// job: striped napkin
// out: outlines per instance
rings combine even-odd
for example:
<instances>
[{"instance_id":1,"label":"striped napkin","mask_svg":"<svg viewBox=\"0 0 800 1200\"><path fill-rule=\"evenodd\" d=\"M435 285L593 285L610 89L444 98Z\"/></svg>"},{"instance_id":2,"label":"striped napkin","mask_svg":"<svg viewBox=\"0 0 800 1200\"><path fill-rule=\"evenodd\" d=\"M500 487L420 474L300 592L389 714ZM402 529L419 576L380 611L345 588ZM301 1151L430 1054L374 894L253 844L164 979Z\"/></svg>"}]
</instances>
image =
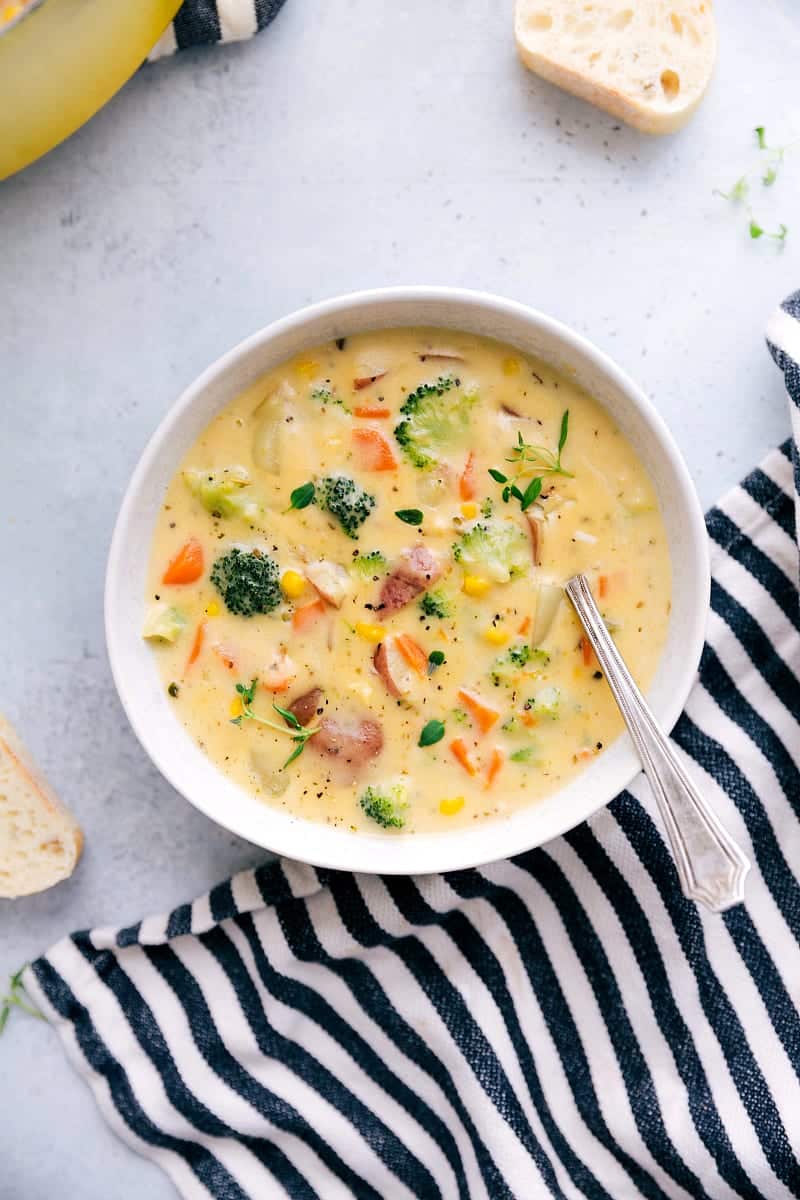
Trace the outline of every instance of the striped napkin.
<instances>
[{"instance_id":1,"label":"striped napkin","mask_svg":"<svg viewBox=\"0 0 800 1200\"><path fill-rule=\"evenodd\" d=\"M642 782L567 836L510 861L439 877L381 878L322 871L284 860L239 875L192 903L124 929L104 928L68 937L25 971L25 985L50 1020L109 1123L132 1148L163 1166L186 1199L535 1200L540 1197L665 1200L800 1197L800 618L792 456L800 442L800 292L770 325L770 346L793 400L794 435L707 515L713 554L712 612L699 678L675 733L713 806L753 861L745 904L716 917L682 899L672 861Z\"/></svg>"},{"instance_id":2,"label":"striped napkin","mask_svg":"<svg viewBox=\"0 0 800 1200\"><path fill-rule=\"evenodd\" d=\"M174 19L149 55L149 62L192 46L213 44L247 39L267 26L278 13L285 0L185 0Z\"/></svg>"}]
</instances>

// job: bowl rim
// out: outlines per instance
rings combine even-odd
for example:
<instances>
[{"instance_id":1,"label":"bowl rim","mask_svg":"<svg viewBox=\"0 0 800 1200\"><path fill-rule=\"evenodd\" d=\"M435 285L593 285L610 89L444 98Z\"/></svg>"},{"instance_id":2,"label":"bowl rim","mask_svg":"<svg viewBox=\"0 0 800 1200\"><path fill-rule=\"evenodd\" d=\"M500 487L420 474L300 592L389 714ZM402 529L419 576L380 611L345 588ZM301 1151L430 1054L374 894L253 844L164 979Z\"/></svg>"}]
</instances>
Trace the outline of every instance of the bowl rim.
<instances>
[{"instance_id":1,"label":"bowl rim","mask_svg":"<svg viewBox=\"0 0 800 1200\"><path fill-rule=\"evenodd\" d=\"M552 820L546 836L521 837L512 820L494 820L476 829L463 829L450 833L383 836L349 832L299 817L289 818L280 810L258 802L226 776L197 748L219 780L251 801L253 822L219 808L214 799L191 793L173 761L166 761L148 734L147 721L132 700L123 668L122 632L115 623L115 595L124 581L126 535L135 516L138 498L164 444L200 396L255 351L310 324L366 307L377 310L396 303L458 305L488 312L499 322L504 315L535 328L566 352L589 361L615 392L623 392L665 456L681 490L688 520L686 550L696 594L674 687L658 712L659 721L669 732L679 717L692 686L703 647L710 594L710 564L704 516L689 471L666 423L641 389L605 352L563 323L526 304L479 290L433 285L403 285L350 292L303 307L273 321L233 346L203 370L168 409L143 449L124 494L112 534L107 563L104 594L104 619L107 653L118 696L138 741L161 774L185 799L214 822L268 851L318 867L374 874L421 874L471 868L523 853L562 835L602 809L642 771L632 747L609 795L607 787L591 802L577 809L565 804L562 820ZM253 827L266 810L287 829L265 834ZM318 850L302 836L311 826L328 848ZM563 795L590 774L591 768L541 802ZM172 456L177 467L186 445ZM362 328L369 329L368 317Z\"/></svg>"}]
</instances>

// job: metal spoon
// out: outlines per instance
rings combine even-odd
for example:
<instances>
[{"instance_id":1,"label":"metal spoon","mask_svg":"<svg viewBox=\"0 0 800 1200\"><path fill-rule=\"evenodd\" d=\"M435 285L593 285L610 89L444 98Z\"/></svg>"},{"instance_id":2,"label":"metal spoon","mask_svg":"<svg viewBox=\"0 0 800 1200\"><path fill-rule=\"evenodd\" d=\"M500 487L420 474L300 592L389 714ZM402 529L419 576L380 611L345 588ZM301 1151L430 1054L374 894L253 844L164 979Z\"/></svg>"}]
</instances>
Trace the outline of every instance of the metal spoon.
<instances>
[{"instance_id":1,"label":"metal spoon","mask_svg":"<svg viewBox=\"0 0 800 1200\"><path fill-rule=\"evenodd\" d=\"M654 793L668 834L683 894L689 899L701 902L714 912L721 912L743 901L745 877L750 868L749 860L727 832L687 775L667 737L660 728L613 641L598 610L586 577L580 574L570 579L565 590L576 611L613 693L642 762L645 774Z\"/></svg>"}]
</instances>

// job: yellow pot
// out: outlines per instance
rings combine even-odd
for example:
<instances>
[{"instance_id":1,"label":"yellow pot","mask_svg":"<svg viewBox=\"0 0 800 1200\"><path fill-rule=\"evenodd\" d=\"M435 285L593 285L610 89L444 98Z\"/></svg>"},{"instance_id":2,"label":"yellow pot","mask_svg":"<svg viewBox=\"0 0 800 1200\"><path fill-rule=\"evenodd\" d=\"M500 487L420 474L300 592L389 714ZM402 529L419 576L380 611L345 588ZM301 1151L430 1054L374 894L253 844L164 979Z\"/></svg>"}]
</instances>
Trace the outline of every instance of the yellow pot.
<instances>
[{"instance_id":1,"label":"yellow pot","mask_svg":"<svg viewBox=\"0 0 800 1200\"><path fill-rule=\"evenodd\" d=\"M27 165L71 134L107 102L140 65L180 7L181 0L37 0L26 8L17 0L0 0L0 181Z\"/></svg>"}]
</instances>

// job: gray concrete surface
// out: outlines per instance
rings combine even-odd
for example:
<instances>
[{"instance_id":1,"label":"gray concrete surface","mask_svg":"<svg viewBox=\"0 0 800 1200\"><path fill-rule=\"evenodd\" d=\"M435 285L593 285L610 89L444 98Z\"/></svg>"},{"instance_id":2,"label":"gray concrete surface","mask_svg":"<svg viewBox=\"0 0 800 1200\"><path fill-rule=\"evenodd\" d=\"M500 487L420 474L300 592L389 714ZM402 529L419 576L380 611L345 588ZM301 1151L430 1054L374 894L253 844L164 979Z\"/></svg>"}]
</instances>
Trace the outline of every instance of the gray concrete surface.
<instances>
[{"instance_id":1,"label":"gray concrete surface","mask_svg":"<svg viewBox=\"0 0 800 1200\"><path fill-rule=\"evenodd\" d=\"M720 6L721 58L712 91L690 128L668 140L647 140L525 73L512 52L510 3L413 0L289 0L274 27L248 45L193 53L143 70L91 124L34 168L0 186L0 577L0 706L17 724L87 831L86 856L72 881L45 895L0 906L0 977L75 928L133 920L191 897L263 853L207 823L161 781L134 739L116 699L104 653L101 601L105 554L120 496L146 438L177 393L213 358L259 325L306 302L355 288L402 282L449 282L497 291L541 307L590 336L642 382L669 421L707 505L789 432L780 381L763 348L762 327L774 304L800 283L799 148L773 190L755 187L754 208L766 225L792 225L785 248L748 239L745 216L711 194L757 163L750 130L761 122L776 143L800 137L796 86L800 20L788 0L729 0ZM0 1199L163 1200L175 1193L160 1173L127 1151L107 1130L46 1025L21 1017L10 1022L0 1046L4 1099L0 1138Z\"/></svg>"}]
</instances>

